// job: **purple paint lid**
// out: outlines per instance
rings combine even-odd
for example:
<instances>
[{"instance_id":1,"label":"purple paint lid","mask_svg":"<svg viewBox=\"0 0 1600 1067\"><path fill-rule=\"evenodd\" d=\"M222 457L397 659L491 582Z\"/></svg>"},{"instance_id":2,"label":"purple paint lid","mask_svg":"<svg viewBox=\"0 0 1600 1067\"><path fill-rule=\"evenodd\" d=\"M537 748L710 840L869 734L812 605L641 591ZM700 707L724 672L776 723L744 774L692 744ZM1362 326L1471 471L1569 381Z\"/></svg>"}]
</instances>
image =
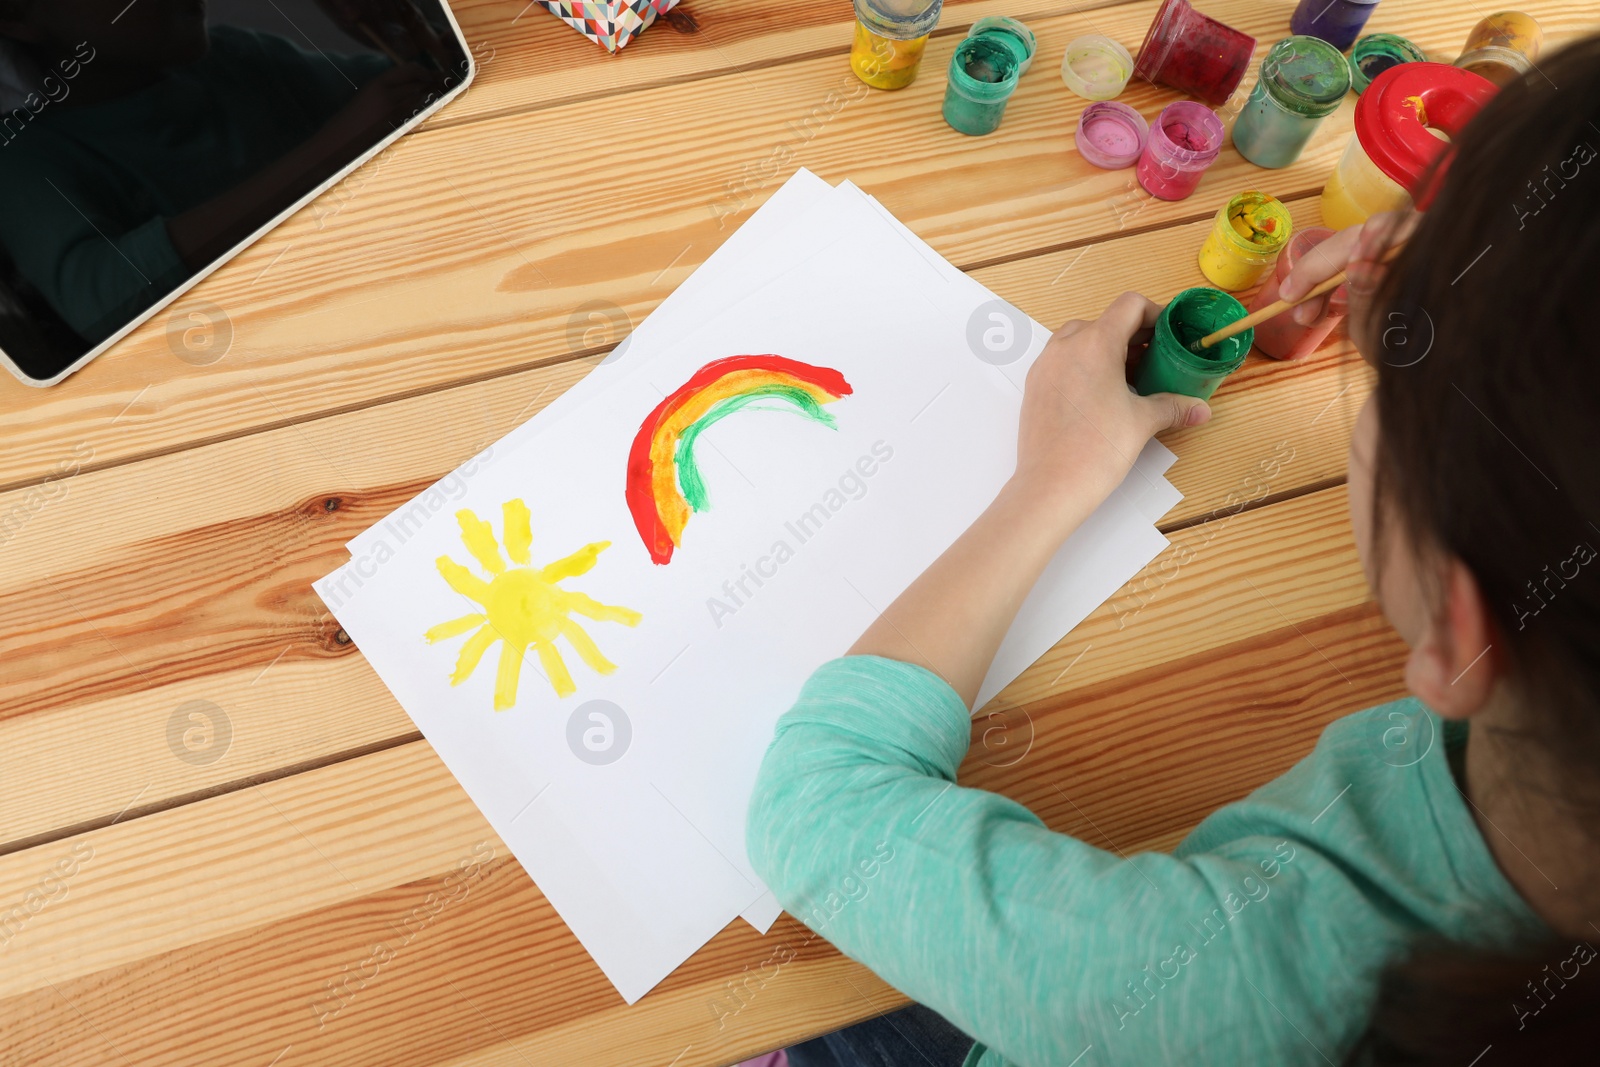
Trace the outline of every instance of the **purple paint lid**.
<instances>
[{"instance_id":1,"label":"purple paint lid","mask_svg":"<svg viewBox=\"0 0 1600 1067\"><path fill-rule=\"evenodd\" d=\"M1149 134L1148 122L1132 107L1117 101L1099 101L1091 104L1081 113L1075 135L1075 145L1080 155L1089 163L1103 169L1119 169L1132 166L1142 154Z\"/></svg>"}]
</instances>

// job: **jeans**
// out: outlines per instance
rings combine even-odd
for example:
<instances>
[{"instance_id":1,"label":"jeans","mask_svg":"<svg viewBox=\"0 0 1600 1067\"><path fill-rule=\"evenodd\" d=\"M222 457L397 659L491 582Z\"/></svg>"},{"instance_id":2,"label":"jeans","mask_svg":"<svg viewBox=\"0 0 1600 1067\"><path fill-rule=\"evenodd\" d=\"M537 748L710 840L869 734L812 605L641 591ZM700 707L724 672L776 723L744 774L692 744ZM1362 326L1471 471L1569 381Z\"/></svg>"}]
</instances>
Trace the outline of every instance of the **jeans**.
<instances>
[{"instance_id":1,"label":"jeans","mask_svg":"<svg viewBox=\"0 0 1600 1067\"><path fill-rule=\"evenodd\" d=\"M975 1042L931 1009L914 1004L903 1009L791 1047L787 1050L790 1067L959 1067Z\"/></svg>"}]
</instances>

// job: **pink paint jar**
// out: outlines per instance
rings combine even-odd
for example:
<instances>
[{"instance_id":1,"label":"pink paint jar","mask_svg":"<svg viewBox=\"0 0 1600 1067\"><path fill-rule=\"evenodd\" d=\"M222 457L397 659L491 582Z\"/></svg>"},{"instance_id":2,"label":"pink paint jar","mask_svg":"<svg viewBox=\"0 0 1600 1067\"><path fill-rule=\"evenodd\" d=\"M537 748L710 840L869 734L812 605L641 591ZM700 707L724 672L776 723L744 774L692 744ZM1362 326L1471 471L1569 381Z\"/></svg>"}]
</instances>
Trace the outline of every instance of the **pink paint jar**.
<instances>
[{"instance_id":1,"label":"pink paint jar","mask_svg":"<svg viewBox=\"0 0 1600 1067\"><path fill-rule=\"evenodd\" d=\"M1103 101L1089 104L1081 114L1075 135L1075 144L1078 152L1089 163L1103 169L1122 169L1133 165L1143 153L1149 134L1149 124L1131 106L1115 101Z\"/></svg>"},{"instance_id":2,"label":"pink paint jar","mask_svg":"<svg viewBox=\"0 0 1600 1067\"><path fill-rule=\"evenodd\" d=\"M1185 199L1194 192L1204 172L1217 159L1224 137L1224 127L1217 115L1209 109L1191 101L1177 101L1165 107L1151 128L1136 170L1139 185L1154 197L1172 201Z\"/></svg>"},{"instance_id":3,"label":"pink paint jar","mask_svg":"<svg viewBox=\"0 0 1600 1067\"><path fill-rule=\"evenodd\" d=\"M1341 285L1329 295L1327 316L1315 326L1305 326L1295 321L1292 309L1255 326L1254 346L1266 355L1283 360L1300 360L1306 358L1322 344L1348 313L1348 286ZM1335 231L1326 227L1312 227L1296 231L1279 257L1273 274L1269 275L1248 307L1252 314L1279 299L1280 286L1300 260L1316 245L1333 235Z\"/></svg>"},{"instance_id":4,"label":"pink paint jar","mask_svg":"<svg viewBox=\"0 0 1600 1067\"><path fill-rule=\"evenodd\" d=\"M1134 68L1135 76L1185 92L1213 106L1223 104L1238 86L1250 64L1256 42L1254 38L1194 10L1187 0L1164 0L1148 30Z\"/></svg>"}]
</instances>

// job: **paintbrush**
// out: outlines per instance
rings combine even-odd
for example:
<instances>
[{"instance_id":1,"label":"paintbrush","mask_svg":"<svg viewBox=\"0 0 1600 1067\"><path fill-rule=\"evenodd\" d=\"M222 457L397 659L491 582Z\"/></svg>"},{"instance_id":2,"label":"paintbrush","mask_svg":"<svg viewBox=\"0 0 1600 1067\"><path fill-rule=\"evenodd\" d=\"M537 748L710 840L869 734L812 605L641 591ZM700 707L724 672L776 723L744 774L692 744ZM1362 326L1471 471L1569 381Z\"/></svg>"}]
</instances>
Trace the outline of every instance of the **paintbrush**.
<instances>
[{"instance_id":1,"label":"paintbrush","mask_svg":"<svg viewBox=\"0 0 1600 1067\"><path fill-rule=\"evenodd\" d=\"M1329 292L1347 281L1347 271L1341 270L1294 301L1280 299L1189 344L1189 350L1202 355L1204 350L1281 314L1302 303ZM1391 261L1403 247L1402 243L1391 246L1380 259L1383 264Z\"/></svg>"}]
</instances>

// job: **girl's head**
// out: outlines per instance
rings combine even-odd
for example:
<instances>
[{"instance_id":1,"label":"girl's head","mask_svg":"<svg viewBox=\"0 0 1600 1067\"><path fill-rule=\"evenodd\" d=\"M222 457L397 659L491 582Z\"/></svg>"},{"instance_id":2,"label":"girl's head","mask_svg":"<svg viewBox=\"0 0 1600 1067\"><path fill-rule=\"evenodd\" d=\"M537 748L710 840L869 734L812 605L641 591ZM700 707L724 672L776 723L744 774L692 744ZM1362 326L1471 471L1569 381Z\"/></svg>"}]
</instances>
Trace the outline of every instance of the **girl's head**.
<instances>
[{"instance_id":1,"label":"girl's head","mask_svg":"<svg viewBox=\"0 0 1600 1067\"><path fill-rule=\"evenodd\" d=\"M1433 204L1361 316L1357 337L1378 372L1377 390L1360 417L1352 444L1350 490L1358 547L1385 613L1411 648L1406 683L1425 703L1447 717L1466 717L1491 706L1518 710L1501 724L1546 747L1572 775L1561 791L1591 793L1600 764L1600 348L1600 37L1542 59L1539 72L1507 87L1488 103L1457 140L1455 157Z\"/></svg>"}]
</instances>

